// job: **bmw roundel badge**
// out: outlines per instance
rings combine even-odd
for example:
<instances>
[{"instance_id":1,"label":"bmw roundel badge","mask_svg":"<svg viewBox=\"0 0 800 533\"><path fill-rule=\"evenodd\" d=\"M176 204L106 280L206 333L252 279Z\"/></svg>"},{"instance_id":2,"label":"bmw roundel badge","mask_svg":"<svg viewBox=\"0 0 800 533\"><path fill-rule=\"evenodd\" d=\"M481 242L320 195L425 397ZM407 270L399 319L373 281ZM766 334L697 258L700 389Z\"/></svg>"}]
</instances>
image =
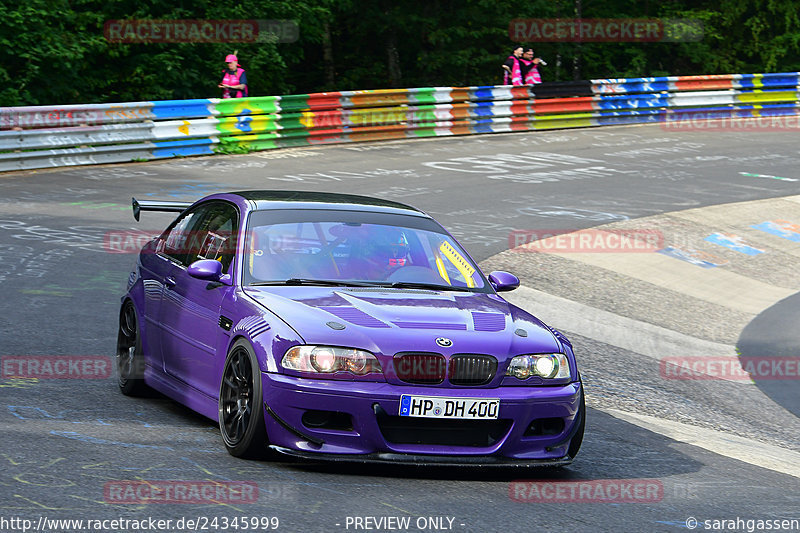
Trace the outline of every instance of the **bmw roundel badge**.
<instances>
[{"instance_id":1,"label":"bmw roundel badge","mask_svg":"<svg viewBox=\"0 0 800 533\"><path fill-rule=\"evenodd\" d=\"M447 338L441 337L437 338L436 338L435 342L441 347L448 347L452 346L453 342L453 341Z\"/></svg>"}]
</instances>

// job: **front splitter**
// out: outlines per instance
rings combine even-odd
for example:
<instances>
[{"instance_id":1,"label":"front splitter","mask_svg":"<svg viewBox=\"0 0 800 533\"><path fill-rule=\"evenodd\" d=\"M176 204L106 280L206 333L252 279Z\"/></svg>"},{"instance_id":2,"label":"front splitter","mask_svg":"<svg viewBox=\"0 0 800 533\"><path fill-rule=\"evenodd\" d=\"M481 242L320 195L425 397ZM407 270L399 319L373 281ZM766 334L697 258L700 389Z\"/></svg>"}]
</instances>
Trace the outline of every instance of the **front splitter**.
<instances>
[{"instance_id":1,"label":"front splitter","mask_svg":"<svg viewBox=\"0 0 800 533\"><path fill-rule=\"evenodd\" d=\"M270 445L270 448L282 454L309 460L345 463L396 464L409 464L423 466L495 467L501 467L505 468L514 467L559 467L569 465L573 460L568 457L553 459L536 459L532 460L512 459L494 456L454 456L390 453L354 454L329 454L317 453L294 450L278 446Z\"/></svg>"}]
</instances>

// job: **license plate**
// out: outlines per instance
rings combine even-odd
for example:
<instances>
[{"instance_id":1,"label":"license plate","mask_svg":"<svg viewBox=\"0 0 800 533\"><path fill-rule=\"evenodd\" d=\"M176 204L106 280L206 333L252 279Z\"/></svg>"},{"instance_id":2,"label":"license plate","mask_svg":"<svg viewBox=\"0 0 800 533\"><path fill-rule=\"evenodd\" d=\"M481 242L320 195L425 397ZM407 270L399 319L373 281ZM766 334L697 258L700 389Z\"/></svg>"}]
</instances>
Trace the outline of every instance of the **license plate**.
<instances>
[{"instance_id":1,"label":"license plate","mask_svg":"<svg viewBox=\"0 0 800 533\"><path fill-rule=\"evenodd\" d=\"M500 399L492 399L460 398L402 395L399 410L399 416L459 419L498 419Z\"/></svg>"}]
</instances>

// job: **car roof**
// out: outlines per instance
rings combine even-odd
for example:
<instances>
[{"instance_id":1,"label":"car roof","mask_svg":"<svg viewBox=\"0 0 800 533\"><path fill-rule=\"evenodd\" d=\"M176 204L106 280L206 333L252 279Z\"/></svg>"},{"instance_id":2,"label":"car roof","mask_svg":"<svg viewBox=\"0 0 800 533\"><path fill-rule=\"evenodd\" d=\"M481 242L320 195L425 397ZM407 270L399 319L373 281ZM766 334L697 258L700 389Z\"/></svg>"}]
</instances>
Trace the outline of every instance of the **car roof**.
<instances>
[{"instance_id":1,"label":"car roof","mask_svg":"<svg viewBox=\"0 0 800 533\"><path fill-rule=\"evenodd\" d=\"M310 191L261 190L250 190L229 193L254 203L257 210L266 209L319 209L350 210L382 212L411 215L430 218L427 214L413 207L398 202L372 197L348 194Z\"/></svg>"}]
</instances>

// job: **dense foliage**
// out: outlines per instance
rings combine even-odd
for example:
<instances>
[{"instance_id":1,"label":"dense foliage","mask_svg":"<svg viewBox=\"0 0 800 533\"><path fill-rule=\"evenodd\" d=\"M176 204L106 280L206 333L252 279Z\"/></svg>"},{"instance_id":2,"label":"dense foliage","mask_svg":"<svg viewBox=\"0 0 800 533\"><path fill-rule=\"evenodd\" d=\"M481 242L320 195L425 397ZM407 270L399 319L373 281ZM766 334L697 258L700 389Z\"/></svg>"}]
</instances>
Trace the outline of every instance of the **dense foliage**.
<instances>
[{"instance_id":1,"label":"dense foliage","mask_svg":"<svg viewBox=\"0 0 800 533\"><path fill-rule=\"evenodd\" d=\"M699 42L621 43L542 43L535 46L536 54L549 62L542 72L545 81L576 79L800 70L800 23L796 1L788 0L363 0L244 0L218 3L207 0L30 0L0 3L0 105L34 105L218 97L223 57L237 49L242 66L247 70L251 95L261 95L378 88L498 84L501 79L499 66L513 46L508 34L509 21L516 18L582 17L587 18L678 18L703 20L705 34ZM291 19L299 25L299 40L291 43L186 43L122 44L108 42L103 33L104 21L120 19Z\"/></svg>"}]
</instances>

